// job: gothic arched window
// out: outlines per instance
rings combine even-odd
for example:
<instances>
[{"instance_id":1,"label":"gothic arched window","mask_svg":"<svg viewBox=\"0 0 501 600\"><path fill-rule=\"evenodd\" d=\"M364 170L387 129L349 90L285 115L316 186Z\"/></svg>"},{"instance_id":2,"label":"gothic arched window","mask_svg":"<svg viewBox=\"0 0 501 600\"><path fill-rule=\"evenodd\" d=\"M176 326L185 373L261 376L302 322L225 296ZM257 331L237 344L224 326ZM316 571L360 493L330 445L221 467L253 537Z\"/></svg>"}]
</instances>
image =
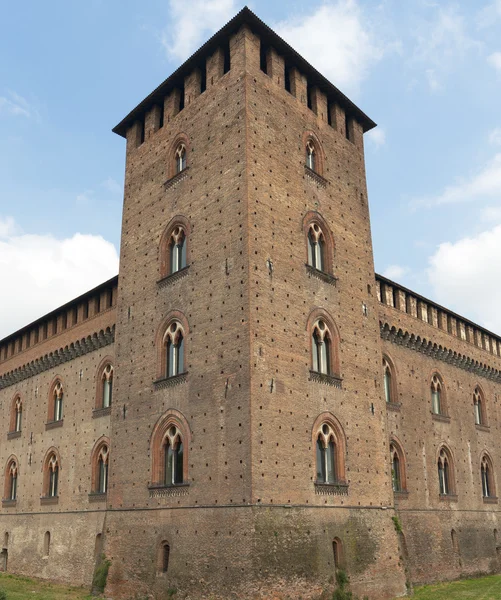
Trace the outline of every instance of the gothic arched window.
<instances>
[{"instance_id":1,"label":"gothic arched window","mask_svg":"<svg viewBox=\"0 0 501 600\"><path fill-rule=\"evenodd\" d=\"M484 399L483 394L479 386L477 386L474 391L473 398L474 409L475 425L486 425L486 418L485 403Z\"/></svg>"},{"instance_id":2,"label":"gothic arched window","mask_svg":"<svg viewBox=\"0 0 501 600\"><path fill-rule=\"evenodd\" d=\"M187 266L187 241L185 232L182 226L176 226L172 232L169 247L169 258L170 274L176 273Z\"/></svg>"},{"instance_id":3,"label":"gothic arched window","mask_svg":"<svg viewBox=\"0 0 501 600\"><path fill-rule=\"evenodd\" d=\"M14 432L16 433L21 432L22 425L22 421L23 403L21 397L17 393L12 402L11 408L10 423L10 432Z\"/></svg>"},{"instance_id":4,"label":"gothic arched window","mask_svg":"<svg viewBox=\"0 0 501 600\"><path fill-rule=\"evenodd\" d=\"M60 466L58 457L55 451L51 451L47 456L44 465L44 485L43 496L47 498L56 498L59 494L59 470Z\"/></svg>"},{"instance_id":5,"label":"gothic arched window","mask_svg":"<svg viewBox=\"0 0 501 600\"><path fill-rule=\"evenodd\" d=\"M7 463L7 467L5 475L4 499L14 501L17 499L18 475L18 464L16 458L11 458Z\"/></svg>"},{"instance_id":6,"label":"gothic arched window","mask_svg":"<svg viewBox=\"0 0 501 600\"><path fill-rule=\"evenodd\" d=\"M101 438L96 444L92 453L91 461L92 461L91 489L93 494L106 494L108 490L108 480L109 464L110 448L108 438Z\"/></svg>"},{"instance_id":7,"label":"gothic arched window","mask_svg":"<svg viewBox=\"0 0 501 600\"><path fill-rule=\"evenodd\" d=\"M482 457L481 466L481 472L482 494L483 498L491 498L496 496L494 481L494 477L492 465L490 458L486 454Z\"/></svg>"},{"instance_id":8,"label":"gothic arched window","mask_svg":"<svg viewBox=\"0 0 501 600\"><path fill-rule=\"evenodd\" d=\"M48 421L52 422L63 421L63 407L64 391L62 382L57 378L51 387L51 393L49 399L49 408Z\"/></svg>"},{"instance_id":9,"label":"gothic arched window","mask_svg":"<svg viewBox=\"0 0 501 600\"><path fill-rule=\"evenodd\" d=\"M313 326L312 336L312 371L324 374L330 375L332 371L332 338L329 330L324 320L322 319L318 319Z\"/></svg>"},{"instance_id":10,"label":"gothic arched window","mask_svg":"<svg viewBox=\"0 0 501 600\"><path fill-rule=\"evenodd\" d=\"M399 443L394 440L392 440L390 444L390 454L391 466L392 486L394 492L406 492L406 474L405 457L402 449Z\"/></svg>"},{"instance_id":11,"label":"gothic arched window","mask_svg":"<svg viewBox=\"0 0 501 600\"><path fill-rule=\"evenodd\" d=\"M152 471L153 487L175 486L188 483L188 453L190 432L186 421L182 414L172 409L160 419L154 429L151 441Z\"/></svg>"},{"instance_id":12,"label":"gothic arched window","mask_svg":"<svg viewBox=\"0 0 501 600\"><path fill-rule=\"evenodd\" d=\"M315 457L316 473L315 482L318 484L345 484L345 439L344 434L339 423L335 417L329 413L323 413L315 422L313 430L315 449Z\"/></svg>"},{"instance_id":13,"label":"gothic arched window","mask_svg":"<svg viewBox=\"0 0 501 600\"><path fill-rule=\"evenodd\" d=\"M446 415L446 410L444 392L444 386L442 381L439 375L435 373L432 378L431 383L431 395L432 413L439 415Z\"/></svg>"},{"instance_id":14,"label":"gothic arched window","mask_svg":"<svg viewBox=\"0 0 501 600\"><path fill-rule=\"evenodd\" d=\"M387 357L383 356L383 360L382 364L383 368L383 383L384 387L385 399L387 403L396 403L397 399L395 389L395 378L393 374L393 369L391 363Z\"/></svg>"},{"instance_id":15,"label":"gothic arched window","mask_svg":"<svg viewBox=\"0 0 501 600\"><path fill-rule=\"evenodd\" d=\"M306 142L306 165L310 170L316 171L317 162L316 157L316 152L315 145L311 139Z\"/></svg>"},{"instance_id":16,"label":"gothic arched window","mask_svg":"<svg viewBox=\"0 0 501 600\"><path fill-rule=\"evenodd\" d=\"M179 173L185 169L187 165L186 160L186 146L182 141L177 147L175 151L176 173Z\"/></svg>"},{"instance_id":17,"label":"gothic arched window","mask_svg":"<svg viewBox=\"0 0 501 600\"><path fill-rule=\"evenodd\" d=\"M437 465L438 469L439 491L440 495L451 495L455 493L454 488L454 481L452 459L449 451L444 446L440 450Z\"/></svg>"},{"instance_id":18,"label":"gothic arched window","mask_svg":"<svg viewBox=\"0 0 501 600\"><path fill-rule=\"evenodd\" d=\"M322 231L318 223L311 223L309 229L307 238L308 248L308 265L320 271L325 271L325 239Z\"/></svg>"},{"instance_id":19,"label":"gothic arched window","mask_svg":"<svg viewBox=\"0 0 501 600\"><path fill-rule=\"evenodd\" d=\"M184 373L184 340L183 329L181 325L178 321L172 321L168 327L164 337L165 355L165 377L172 377Z\"/></svg>"}]
</instances>

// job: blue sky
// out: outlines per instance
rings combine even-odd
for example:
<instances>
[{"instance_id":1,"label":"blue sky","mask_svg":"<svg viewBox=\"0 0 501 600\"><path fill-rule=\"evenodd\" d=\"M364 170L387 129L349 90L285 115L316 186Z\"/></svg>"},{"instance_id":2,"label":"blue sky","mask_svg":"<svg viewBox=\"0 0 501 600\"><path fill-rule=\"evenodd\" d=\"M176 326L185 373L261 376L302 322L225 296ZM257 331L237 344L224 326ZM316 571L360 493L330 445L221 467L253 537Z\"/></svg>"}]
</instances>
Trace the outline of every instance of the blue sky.
<instances>
[{"instance_id":1,"label":"blue sky","mask_svg":"<svg viewBox=\"0 0 501 600\"><path fill-rule=\"evenodd\" d=\"M317 2L255 0L248 5L380 125L366 137L366 159L376 270L496 331L501 332L501 160L501 0L462 2L337 0ZM4 292L0 299L0 336L5 335L116 273L120 231L125 141L110 132L113 126L244 5L231 0L137 1L100 0L9 3L1 0L2 28L0 49L0 275Z\"/></svg>"}]
</instances>

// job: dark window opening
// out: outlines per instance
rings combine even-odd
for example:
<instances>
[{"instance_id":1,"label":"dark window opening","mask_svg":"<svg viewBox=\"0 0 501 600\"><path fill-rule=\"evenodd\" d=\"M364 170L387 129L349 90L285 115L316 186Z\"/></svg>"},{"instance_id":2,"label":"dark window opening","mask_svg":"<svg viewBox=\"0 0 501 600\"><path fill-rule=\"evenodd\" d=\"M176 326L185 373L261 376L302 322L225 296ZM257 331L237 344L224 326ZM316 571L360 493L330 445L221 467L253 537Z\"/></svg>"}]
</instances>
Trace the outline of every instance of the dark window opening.
<instances>
[{"instance_id":1,"label":"dark window opening","mask_svg":"<svg viewBox=\"0 0 501 600\"><path fill-rule=\"evenodd\" d=\"M107 293L107 308L111 308L112 307L113 291L112 289L109 289Z\"/></svg>"},{"instance_id":2,"label":"dark window opening","mask_svg":"<svg viewBox=\"0 0 501 600\"><path fill-rule=\"evenodd\" d=\"M285 71L284 86L286 91L290 93L291 93L290 71L290 68L286 63L285 67Z\"/></svg>"},{"instance_id":3,"label":"dark window opening","mask_svg":"<svg viewBox=\"0 0 501 600\"><path fill-rule=\"evenodd\" d=\"M346 114L345 115L345 135L347 140L352 141L351 128L351 121L350 117Z\"/></svg>"},{"instance_id":4,"label":"dark window opening","mask_svg":"<svg viewBox=\"0 0 501 600\"><path fill-rule=\"evenodd\" d=\"M307 105L310 110L313 110L312 95L312 88L309 82L307 84Z\"/></svg>"},{"instance_id":5,"label":"dark window opening","mask_svg":"<svg viewBox=\"0 0 501 600\"><path fill-rule=\"evenodd\" d=\"M328 103L328 107L327 111L328 117L328 125L332 127L333 125L332 119L333 105L330 103Z\"/></svg>"},{"instance_id":6,"label":"dark window opening","mask_svg":"<svg viewBox=\"0 0 501 600\"><path fill-rule=\"evenodd\" d=\"M170 547L167 543L163 546L162 559L162 572L166 573L168 570L169 561L170 553Z\"/></svg>"},{"instance_id":7,"label":"dark window opening","mask_svg":"<svg viewBox=\"0 0 501 600\"><path fill-rule=\"evenodd\" d=\"M393 295L393 307L399 309L399 296L398 289L397 291L394 287L392 291Z\"/></svg>"},{"instance_id":8,"label":"dark window opening","mask_svg":"<svg viewBox=\"0 0 501 600\"><path fill-rule=\"evenodd\" d=\"M164 109L163 104L161 105L159 105L160 110L159 121L159 128L162 128L164 125Z\"/></svg>"},{"instance_id":9,"label":"dark window opening","mask_svg":"<svg viewBox=\"0 0 501 600\"><path fill-rule=\"evenodd\" d=\"M42 333L43 340L46 340L48 335L48 325L46 321L43 325L43 335Z\"/></svg>"},{"instance_id":10,"label":"dark window opening","mask_svg":"<svg viewBox=\"0 0 501 600\"><path fill-rule=\"evenodd\" d=\"M99 294L96 298L95 305L95 312L96 314L100 312L101 308L101 299Z\"/></svg>"},{"instance_id":11,"label":"dark window opening","mask_svg":"<svg viewBox=\"0 0 501 600\"><path fill-rule=\"evenodd\" d=\"M185 105L185 92L184 85L183 85L180 90L179 107L179 111L181 111L184 109Z\"/></svg>"},{"instance_id":12,"label":"dark window opening","mask_svg":"<svg viewBox=\"0 0 501 600\"><path fill-rule=\"evenodd\" d=\"M201 70L201 76L200 93L202 94L206 91L207 87L207 82L206 67L205 64Z\"/></svg>"},{"instance_id":13,"label":"dark window opening","mask_svg":"<svg viewBox=\"0 0 501 600\"><path fill-rule=\"evenodd\" d=\"M84 320L88 318L89 314L89 305L88 301L85 301L83 307L83 318Z\"/></svg>"},{"instance_id":14,"label":"dark window opening","mask_svg":"<svg viewBox=\"0 0 501 600\"><path fill-rule=\"evenodd\" d=\"M53 331L52 329L53 335L57 334L58 330L58 317L56 316L53 321Z\"/></svg>"},{"instance_id":15,"label":"dark window opening","mask_svg":"<svg viewBox=\"0 0 501 600\"><path fill-rule=\"evenodd\" d=\"M140 124L140 145L144 143L145 139L145 124L143 120Z\"/></svg>"},{"instance_id":16,"label":"dark window opening","mask_svg":"<svg viewBox=\"0 0 501 600\"><path fill-rule=\"evenodd\" d=\"M63 330L67 329L67 314L65 311L62 316L62 328Z\"/></svg>"},{"instance_id":17,"label":"dark window opening","mask_svg":"<svg viewBox=\"0 0 501 600\"><path fill-rule=\"evenodd\" d=\"M261 41L260 48L260 70L267 74L267 48Z\"/></svg>"},{"instance_id":18,"label":"dark window opening","mask_svg":"<svg viewBox=\"0 0 501 600\"><path fill-rule=\"evenodd\" d=\"M229 41L223 46L224 59L223 74L228 73L231 67L231 63L230 50Z\"/></svg>"}]
</instances>

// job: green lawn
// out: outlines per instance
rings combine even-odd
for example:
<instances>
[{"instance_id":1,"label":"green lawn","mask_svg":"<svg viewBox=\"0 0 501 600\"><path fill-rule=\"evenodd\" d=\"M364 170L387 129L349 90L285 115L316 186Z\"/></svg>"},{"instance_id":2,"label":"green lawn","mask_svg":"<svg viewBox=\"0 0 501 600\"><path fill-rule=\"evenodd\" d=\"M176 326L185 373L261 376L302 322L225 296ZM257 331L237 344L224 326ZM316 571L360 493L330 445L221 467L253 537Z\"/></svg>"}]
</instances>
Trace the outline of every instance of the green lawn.
<instances>
[{"instance_id":1,"label":"green lawn","mask_svg":"<svg viewBox=\"0 0 501 600\"><path fill-rule=\"evenodd\" d=\"M8 574L0 573L0 588L6 592L8 600L91 600L88 589L51 584L46 582Z\"/></svg>"},{"instance_id":2,"label":"green lawn","mask_svg":"<svg viewBox=\"0 0 501 600\"><path fill-rule=\"evenodd\" d=\"M501 600L501 575L496 575L475 579L461 580L449 583L424 586L415 588L415 593L413 598L416 600L464 600L468 599L475 600Z\"/></svg>"}]
</instances>

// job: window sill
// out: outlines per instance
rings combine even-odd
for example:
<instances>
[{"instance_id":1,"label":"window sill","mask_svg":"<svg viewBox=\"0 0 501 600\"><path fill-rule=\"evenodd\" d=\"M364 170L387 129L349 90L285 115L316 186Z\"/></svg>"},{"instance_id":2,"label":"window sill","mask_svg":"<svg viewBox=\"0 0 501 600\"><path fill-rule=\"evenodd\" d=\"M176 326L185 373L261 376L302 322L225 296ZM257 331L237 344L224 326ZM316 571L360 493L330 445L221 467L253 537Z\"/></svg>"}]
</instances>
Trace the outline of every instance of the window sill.
<instances>
[{"instance_id":1,"label":"window sill","mask_svg":"<svg viewBox=\"0 0 501 600\"><path fill-rule=\"evenodd\" d=\"M333 386L341 389L342 385L342 378L338 377L338 376L321 373L314 371L310 370L310 376L309 380Z\"/></svg>"},{"instance_id":2,"label":"window sill","mask_svg":"<svg viewBox=\"0 0 501 600\"><path fill-rule=\"evenodd\" d=\"M53 505L58 504L59 500L59 496L53 496L49 497L41 497L40 500L41 505Z\"/></svg>"},{"instance_id":3,"label":"window sill","mask_svg":"<svg viewBox=\"0 0 501 600\"><path fill-rule=\"evenodd\" d=\"M48 430L54 429L60 427L64 426L63 425L64 420L62 419L61 419L57 421L50 421L45 424L45 429Z\"/></svg>"},{"instance_id":4,"label":"window sill","mask_svg":"<svg viewBox=\"0 0 501 600\"><path fill-rule=\"evenodd\" d=\"M310 168L306 165L304 165L305 173L305 175L319 185L323 187L327 187L327 180L315 171Z\"/></svg>"},{"instance_id":5,"label":"window sill","mask_svg":"<svg viewBox=\"0 0 501 600\"><path fill-rule=\"evenodd\" d=\"M390 402L386 402L387 411L388 410L394 411L396 412L400 412L401 408L401 403Z\"/></svg>"},{"instance_id":6,"label":"window sill","mask_svg":"<svg viewBox=\"0 0 501 600\"><path fill-rule=\"evenodd\" d=\"M342 481L335 483L326 483L314 481L315 493L319 495L348 495L348 484Z\"/></svg>"},{"instance_id":7,"label":"window sill","mask_svg":"<svg viewBox=\"0 0 501 600\"><path fill-rule=\"evenodd\" d=\"M19 438L21 437L21 431L13 431L7 433L7 439L9 440Z\"/></svg>"},{"instance_id":8,"label":"window sill","mask_svg":"<svg viewBox=\"0 0 501 600\"><path fill-rule=\"evenodd\" d=\"M315 277L325 282L335 286L337 282L338 278L333 275L320 270L310 265L306 264L306 270L310 277Z\"/></svg>"},{"instance_id":9,"label":"window sill","mask_svg":"<svg viewBox=\"0 0 501 600\"><path fill-rule=\"evenodd\" d=\"M155 389L161 389L178 385L186 382L187 378L188 372L185 372L174 376L161 378L154 381L153 384Z\"/></svg>"},{"instance_id":10,"label":"window sill","mask_svg":"<svg viewBox=\"0 0 501 600\"><path fill-rule=\"evenodd\" d=\"M109 407L99 408L93 409L92 414L92 418L98 418L106 416L109 416L111 413L111 406L107 406Z\"/></svg>"},{"instance_id":11,"label":"window sill","mask_svg":"<svg viewBox=\"0 0 501 600\"><path fill-rule=\"evenodd\" d=\"M489 432L490 432L490 427L486 425L480 424L476 424L475 426L478 431Z\"/></svg>"},{"instance_id":12,"label":"window sill","mask_svg":"<svg viewBox=\"0 0 501 600\"><path fill-rule=\"evenodd\" d=\"M188 171L189 167L187 166L181 171L169 179L164 183L164 189L167 190L171 188L184 179L188 177Z\"/></svg>"},{"instance_id":13,"label":"window sill","mask_svg":"<svg viewBox=\"0 0 501 600\"><path fill-rule=\"evenodd\" d=\"M182 483L170 485L158 484L152 484L148 485L149 494L150 498L154 498L176 496L184 496L188 495L188 489L190 484L187 482Z\"/></svg>"},{"instance_id":14,"label":"window sill","mask_svg":"<svg viewBox=\"0 0 501 600\"><path fill-rule=\"evenodd\" d=\"M2 499L2 507L4 508L15 507L17 502L17 500L15 499Z\"/></svg>"},{"instance_id":15,"label":"window sill","mask_svg":"<svg viewBox=\"0 0 501 600\"><path fill-rule=\"evenodd\" d=\"M164 277L157 281L158 287L162 288L169 285L174 283L182 278L187 275L190 265L187 266L175 272Z\"/></svg>"},{"instance_id":16,"label":"window sill","mask_svg":"<svg viewBox=\"0 0 501 600\"><path fill-rule=\"evenodd\" d=\"M498 502L498 497L493 496L485 497L484 495L483 499L483 503L486 504L497 504Z\"/></svg>"},{"instance_id":17,"label":"window sill","mask_svg":"<svg viewBox=\"0 0 501 600\"><path fill-rule=\"evenodd\" d=\"M443 502L456 502L458 501L458 497L457 494L439 494L439 500Z\"/></svg>"},{"instance_id":18,"label":"window sill","mask_svg":"<svg viewBox=\"0 0 501 600\"><path fill-rule=\"evenodd\" d=\"M446 423L450 423L451 419L449 416L441 414L431 413L432 415L432 419L436 421Z\"/></svg>"},{"instance_id":19,"label":"window sill","mask_svg":"<svg viewBox=\"0 0 501 600\"><path fill-rule=\"evenodd\" d=\"M106 502L107 498L107 494L105 491L104 493L98 492L92 492L88 494L89 503L90 502Z\"/></svg>"}]
</instances>

